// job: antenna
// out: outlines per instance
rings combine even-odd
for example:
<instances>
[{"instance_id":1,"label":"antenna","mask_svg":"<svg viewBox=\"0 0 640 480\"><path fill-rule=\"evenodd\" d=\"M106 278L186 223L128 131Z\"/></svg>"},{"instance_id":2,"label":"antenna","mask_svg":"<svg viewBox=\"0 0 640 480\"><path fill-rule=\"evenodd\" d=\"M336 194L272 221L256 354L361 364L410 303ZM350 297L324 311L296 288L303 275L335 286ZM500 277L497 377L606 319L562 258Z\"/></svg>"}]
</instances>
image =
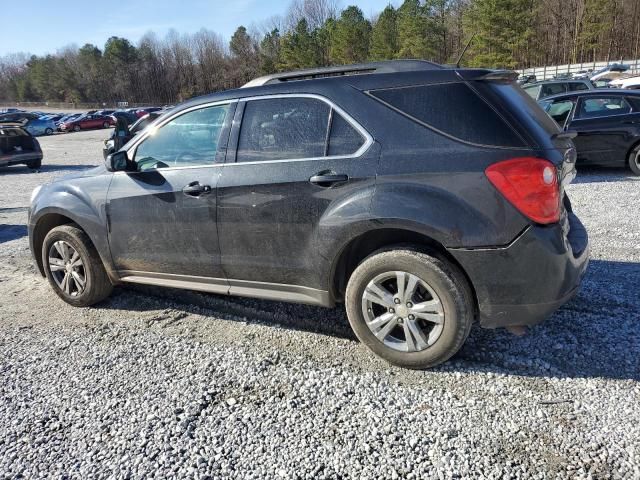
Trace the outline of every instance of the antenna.
<instances>
[{"instance_id":1,"label":"antenna","mask_svg":"<svg viewBox=\"0 0 640 480\"><path fill-rule=\"evenodd\" d=\"M465 46L458 58L455 64L456 68L460 68L460 63L467 50L476 36L476 33L473 33L471 37Z\"/></svg>"}]
</instances>

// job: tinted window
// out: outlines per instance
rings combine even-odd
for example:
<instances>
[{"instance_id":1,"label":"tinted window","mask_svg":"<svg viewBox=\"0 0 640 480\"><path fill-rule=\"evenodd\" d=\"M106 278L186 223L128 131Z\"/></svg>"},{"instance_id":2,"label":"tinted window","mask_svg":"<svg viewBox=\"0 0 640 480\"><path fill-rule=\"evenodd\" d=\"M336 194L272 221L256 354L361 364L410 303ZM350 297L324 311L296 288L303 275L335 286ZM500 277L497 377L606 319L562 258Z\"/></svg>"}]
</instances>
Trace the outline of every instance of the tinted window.
<instances>
[{"instance_id":1,"label":"tinted window","mask_svg":"<svg viewBox=\"0 0 640 480\"><path fill-rule=\"evenodd\" d=\"M204 108L186 113L177 117L150 134L137 148L135 155L135 160L140 170L181 166L208 165L214 163L221 132L228 109L228 104Z\"/></svg>"},{"instance_id":2,"label":"tinted window","mask_svg":"<svg viewBox=\"0 0 640 480\"><path fill-rule=\"evenodd\" d=\"M614 97L595 97L583 98L580 105L577 118L595 118L604 116L619 115L630 113L631 107L622 96L616 96Z\"/></svg>"},{"instance_id":3,"label":"tinted window","mask_svg":"<svg viewBox=\"0 0 640 480\"><path fill-rule=\"evenodd\" d=\"M566 92L566 84L562 83L551 83L542 85L541 97L544 97L552 95Z\"/></svg>"},{"instance_id":4,"label":"tinted window","mask_svg":"<svg viewBox=\"0 0 640 480\"><path fill-rule=\"evenodd\" d=\"M442 132L467 142L486 145L507 146L523 146L522 141L494 110L464 83L451 83L434 85L409 87L372 91L372 95L419 121Z\"/></svg>"},{"instance_id":5,"label":"tinted window","mask_svg":"<svg viewBox=\"0 0 640 480\"><path fill-rule=\"evenodd\" d=\"M332 117L328 149L327 154L331 156L334 155L349 155L355 153L364 143L364 139L357 130L340 115L334 111Z\"/></svg>"},{"instance_id":6,"label":"tinted window","mask_svg":"<svg viewBox=\"0 0 640 480\"><path fill-rule=\"evenodd\" d=\"M569 90L572 91L589 90L588 86L584 83L580 82L576 82L572 83L569 83Z\"/></svg>"},{"instance_id":7,"label":"tinted window","mask_svg":"<svg viewBox=\"0 0 640 480\"><path fill-rule=\"evenodd\" d=\"M278 98L274 99L255 100L247 102L244 112L240 134L237 156L237 162L262 161L288 159L314 158L325 156L325 151L330 108L327 104L320 100L309 98Z\"/></svg>"},{"instance_id":8,"label":"tinted window","mask_svg":"<svg viewBox=\"0 0 640 480\"><path fill-rule=\"evenodd\" d=\"M632 105L633 109L633 110L636 114L640 109L640 96L637 97L635 96L631 97L627 97L627 101Z\"/></svg>"}]
</instances>

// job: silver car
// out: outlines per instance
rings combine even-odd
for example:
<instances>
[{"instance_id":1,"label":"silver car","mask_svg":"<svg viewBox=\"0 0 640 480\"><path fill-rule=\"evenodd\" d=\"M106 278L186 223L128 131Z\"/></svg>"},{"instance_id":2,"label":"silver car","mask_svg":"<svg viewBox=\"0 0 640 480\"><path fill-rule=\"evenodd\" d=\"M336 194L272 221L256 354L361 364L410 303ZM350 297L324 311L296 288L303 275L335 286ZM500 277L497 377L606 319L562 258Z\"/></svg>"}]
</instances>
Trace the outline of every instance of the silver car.
<instances>
[{"instance_id":1,"label":"silver car","mask_svg":"<svg viewBox=\"0 0 640 480\"><path fill-rule=\"evenodd\" d=\"M54 121L49 118L43 117L39 117L41 118L31 119L26 123L25 128L31 135L36 136L45 135L49 135L53 134L56 130L56 125Z\"/></svg>"}]
</instances>

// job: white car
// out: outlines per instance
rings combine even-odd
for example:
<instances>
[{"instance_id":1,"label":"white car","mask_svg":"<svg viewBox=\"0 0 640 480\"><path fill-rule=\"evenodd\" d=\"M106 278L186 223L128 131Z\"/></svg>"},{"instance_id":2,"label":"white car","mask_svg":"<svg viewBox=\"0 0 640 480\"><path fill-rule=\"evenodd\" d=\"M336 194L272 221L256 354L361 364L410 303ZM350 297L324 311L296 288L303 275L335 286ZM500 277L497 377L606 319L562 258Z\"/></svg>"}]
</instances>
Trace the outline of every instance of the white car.
<instances>
[{"instance_id":1,"label":"white car","mask_svg":"<svg viewBox=\"0 0 640 480\"><path fill-rule=\"evenodd\" d=\"M616 79L610 82L610 86L615 88L630 89L640 89L640 75L635 75Z\"/></svg>"}]
</instances>

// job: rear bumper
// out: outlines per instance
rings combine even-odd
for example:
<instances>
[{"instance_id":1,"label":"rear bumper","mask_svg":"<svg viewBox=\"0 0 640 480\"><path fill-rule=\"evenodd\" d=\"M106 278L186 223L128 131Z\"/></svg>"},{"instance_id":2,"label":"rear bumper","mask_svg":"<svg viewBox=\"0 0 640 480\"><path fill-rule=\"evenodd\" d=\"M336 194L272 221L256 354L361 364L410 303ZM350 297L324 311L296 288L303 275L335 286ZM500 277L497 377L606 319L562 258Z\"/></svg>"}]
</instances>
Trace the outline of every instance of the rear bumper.
<instances>
[{"instance_id":1,"label":"rear bumper","mask_svg":"<svg viewBox=\"0 0 640 480\"><path fill-rule=\"evenodd\" d=\"M532 325L540 322L575 295L588 266L589 256L589 242L586 230L578 218L569 211L564 222L550 226L530 226L516 240L506 247L487 249L451 249L450 253L456 258L471 280L477 296L481 326L488 328L518 325Z\"/></svg>"},{"instance_id":2,"label":"rear bumper","mask_svg":"<svg viewBox=\"0 0 640 480\"><path fill-rule=\"evenodd\" d=\"M20 164L25 164L29 162L34 161L42 160L43 156L42 151L33 151L31 152L27 152L8 154L0 154L0 166L8 166Z\"/></svg>"}]
</instances>

